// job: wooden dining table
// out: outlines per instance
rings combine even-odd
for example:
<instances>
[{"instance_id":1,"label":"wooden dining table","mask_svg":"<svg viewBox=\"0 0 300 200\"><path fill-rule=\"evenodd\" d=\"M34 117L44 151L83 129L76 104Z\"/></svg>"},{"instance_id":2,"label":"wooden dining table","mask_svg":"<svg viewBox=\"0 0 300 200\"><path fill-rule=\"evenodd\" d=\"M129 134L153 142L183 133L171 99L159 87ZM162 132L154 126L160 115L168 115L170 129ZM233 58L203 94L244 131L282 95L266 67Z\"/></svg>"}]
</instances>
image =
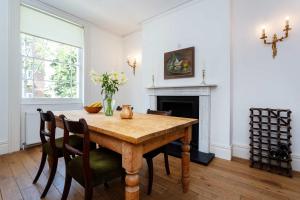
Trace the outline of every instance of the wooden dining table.
<instances>
[{"instance_id":1,"label":"wooden dining table","mask_svg":"<svg viewBox=\"0 0 300 200\"><path fill-rule=\"evenodd\" d=\"M90 139L101 146L105 147L122 155L122 165L126 172L125 185L125 200L139 200L139 172L142 167L142 160L144 154L176 140L181 139L182 143L182 187L185 194L189 189L189 179L190 145L192 130L192 125L198 123L198 119L185 118L146 114L134 113L133 119L120 119L120 112L115 112L113 116L105 116L102 112L97 114L90 114L82 110L72 111L58 111L54 112L56 119L57 128L63 128L63 125L59 115L63 114L70 120L78 120L83 117L87 122L90 133Z\"/></svg>"}]
</instances>

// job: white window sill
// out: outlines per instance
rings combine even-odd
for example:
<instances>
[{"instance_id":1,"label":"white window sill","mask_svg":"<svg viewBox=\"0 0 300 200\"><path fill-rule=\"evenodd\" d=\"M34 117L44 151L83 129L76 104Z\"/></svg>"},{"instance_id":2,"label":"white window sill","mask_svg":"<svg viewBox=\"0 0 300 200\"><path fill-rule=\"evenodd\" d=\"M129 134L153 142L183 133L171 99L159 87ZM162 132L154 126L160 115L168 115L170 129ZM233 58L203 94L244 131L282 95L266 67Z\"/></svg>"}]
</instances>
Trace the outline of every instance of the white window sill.
<instances>
[{"instance_id":1,"label":"white window sill","mask_svg":"<svg viewBox=\"0 0 300 200\"><path fill-rule=\"evenodd\" d=\"M83 104L82 100L78 98L44 98L23 98L22 101L21 105L54 105L71 104Z\"/></svg>"}]
</instances>

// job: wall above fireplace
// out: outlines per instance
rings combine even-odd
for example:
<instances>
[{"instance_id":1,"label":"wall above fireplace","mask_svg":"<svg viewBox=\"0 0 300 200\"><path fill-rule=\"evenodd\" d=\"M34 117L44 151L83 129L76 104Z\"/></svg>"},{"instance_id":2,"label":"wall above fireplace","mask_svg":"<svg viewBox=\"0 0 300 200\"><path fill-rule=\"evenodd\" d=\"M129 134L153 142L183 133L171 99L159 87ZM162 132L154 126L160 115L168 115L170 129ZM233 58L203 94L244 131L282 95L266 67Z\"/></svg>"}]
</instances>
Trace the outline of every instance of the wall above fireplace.
<instances>
[{"instance_id":1,"label":"wall above fireplace","mask_svg":"<svg viewBox=\"0 0 300 200\"><path fill-rule=\"evenodd\" d=\"M136 76L133 76L131 71L127 70L128 66L124 66L125 73L129 75L127 84L125 84L118 94L117 99L118 104L131 104L136 112L144 113L149 107L149 88L152 84L153 75L156 88L163 86L174 87L181 86L198 86L202 81L202 76L201 72L205 65L207 83L218 84L217 88L211 90L211 150L215 152L217 158L231 159L231 147L230 106L231 90L230 86L231 76L230 70L231 66L231 27L231 17L230 13L231 9L231 4L229 0L223 1L196 1L189 5L181 7L177 10L152 19L143 23L141 31L127 36L124 42L125 50L125 55L123 60L126 60L126 56L136 52L142 52L142 61L141 65L137 70ZM195 77L178 79L164 80L164 53L178 49L185 48L195 46ZM190 21L185 20L189 17Z\"/></svg>"}]
</instances>

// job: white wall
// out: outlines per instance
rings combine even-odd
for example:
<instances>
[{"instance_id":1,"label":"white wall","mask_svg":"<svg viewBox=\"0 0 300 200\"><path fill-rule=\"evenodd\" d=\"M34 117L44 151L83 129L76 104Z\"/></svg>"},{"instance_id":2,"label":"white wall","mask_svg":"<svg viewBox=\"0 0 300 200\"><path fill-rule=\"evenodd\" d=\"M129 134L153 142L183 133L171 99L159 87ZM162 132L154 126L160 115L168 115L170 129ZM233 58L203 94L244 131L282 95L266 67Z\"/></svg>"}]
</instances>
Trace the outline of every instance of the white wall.
<instances>
[{"instance_id":1,"label":"white wall","mask_svg":"<svg viewBox=\"0 0 300 200\"><path fill-rule=\"evenodd\" d=\"M17 66L20 60L16 58L18 58L19 53L16 49L16 44L19 42L10 42L13 41L19 41L18 36L14 28L13 24L17 24L17 20L19 15L18 10L16 6L19 4L19 0L4 0L0 2L0 9L1 13L0 22L1 31L0 36L0 47L1 45L0 54L1 61L0 66L0 87L1 91L0 102L0 110L1 114L0 119L1 130L0 135L0 154L5 153L9 151L15 151L19 149L20 137L20 132L19 128L20 126L19 111L20 109L18 88L16 88L19 83L19 73L15 70L17 70Z\"/></svg>"},{"instance_id":2,"label":"white wall","mask_svg":"<svg viewBox=\"0 0 300 200\"><path fill-rule=\"evenodd\" d=\"M232 45L233 65L233 80L232 127L234 155L240 157L249 158L249 107L256 107L287 108L292 110L292 128L292 139L293 163L295 169L300 170L300 135L298 134L300 131L300 92L300 84L299 80L300 69L299 65L300 39L300 0L295 0L233 0L233 27L232 31L233 37ZM263 44L259 37L261 33L261 25L267 24L267 35L277 33L281 36L285 20L286 15L290 16L292 30L288 39L278 44L278 56L273 60L271 47Z\"/></svg>"},{"instance_id":3,"label":"white wall","mask_svg":"<svg viewBox=\"0 0 300 200\"><path fill-rule=\"evenodd\" d=\"M145 89L143 85L143 72L145 69L141 62L142 58L142 32L136 32L128 36L123 39L123 65L121 70L125 72L129 81L125 85L120 88L120 92L118 94L119 98L117 103L120 105L125 104L130 104L134 107L134 111L137 112L143 113L146 111L145 104ZM136 71L134 76L132 68L127 65L126 61L128 57L137 57L137 66Z\"/></svg>"},{"instance_id":4,"label":"white wall","mask_svg":"<svg viewBox=\"0 0 300 200\"><path fill-rule=\"evenodd\" d=\"M227 159L231 159L230 121L230 25L230 0L202 0L193 2L180 8L158 17L144 24L142 40L143 46L143 59L142 63L144 87L150 86L152 73L155 75L155 84L160 86L189 85L199 85L202 80L201 76L202 64L205 62L207 73L207 83L218 84L218 87L212 91L211 106L211 151L215 152L217 156ZM191 46L195 46L195 77L182 79L164 80L163 65L164 53L170 51Z\"/></svg>"},{"instance_id":5,"label":"white wall","mask_svg":"<svg viewBox=\"0 0 300 200\"><path fill-rule=\"evenodd\" d=\"M8 1L6 0L0 2L0 11L1 15L0 20L0 30L1 28L0 37L0 61L1 59L0 66L0 89L1 93L0 100L0 125L1 129L0 134L0 154L8 152Z\"/></svg>"},{"instance_id":6,"label":"white wall","mask_svg":"<svg viewBox=\"0 0 300 200\"><path fill-rule=\"evenodd\" d=\"M85 76L85 88L84 86L85 91L84 98L85 104L88 104L92 102L102 100L101 91L101 86L94 84L90 79L89 74L92 69L100 73L109 72L114 71L112 70L120 71L122 70L122 66L124 62L123 55L123 42L122 37L111 34L102 30L95 26L90 25L86 27L86 31L85 35L86 41L86 49L85 57L86 61ZM120 98L116 97L116 99L118 103Z\"/></svg>"}]
</instances>

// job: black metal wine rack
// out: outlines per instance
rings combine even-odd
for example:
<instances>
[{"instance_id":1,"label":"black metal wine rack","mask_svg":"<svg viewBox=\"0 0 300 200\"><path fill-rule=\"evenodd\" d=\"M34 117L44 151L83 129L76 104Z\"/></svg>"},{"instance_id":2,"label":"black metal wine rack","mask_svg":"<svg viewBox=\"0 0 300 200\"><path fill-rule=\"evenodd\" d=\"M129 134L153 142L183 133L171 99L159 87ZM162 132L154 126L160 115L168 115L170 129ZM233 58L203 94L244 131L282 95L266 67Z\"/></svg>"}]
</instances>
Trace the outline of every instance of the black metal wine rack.
<instances>
[{"instance_id":1,"label":"black metal wine rack","mask_svg":"<svg viewBox=\"0 0 300 200\"><path fill-rule=\"evenodd\" d=\"M289 110L278 109L260 108L250 108L250 159L251 163L250 166L261 169L287 176L292 177L291 154L291 113L293 113Z\"/></svg>"}]
</instances>

